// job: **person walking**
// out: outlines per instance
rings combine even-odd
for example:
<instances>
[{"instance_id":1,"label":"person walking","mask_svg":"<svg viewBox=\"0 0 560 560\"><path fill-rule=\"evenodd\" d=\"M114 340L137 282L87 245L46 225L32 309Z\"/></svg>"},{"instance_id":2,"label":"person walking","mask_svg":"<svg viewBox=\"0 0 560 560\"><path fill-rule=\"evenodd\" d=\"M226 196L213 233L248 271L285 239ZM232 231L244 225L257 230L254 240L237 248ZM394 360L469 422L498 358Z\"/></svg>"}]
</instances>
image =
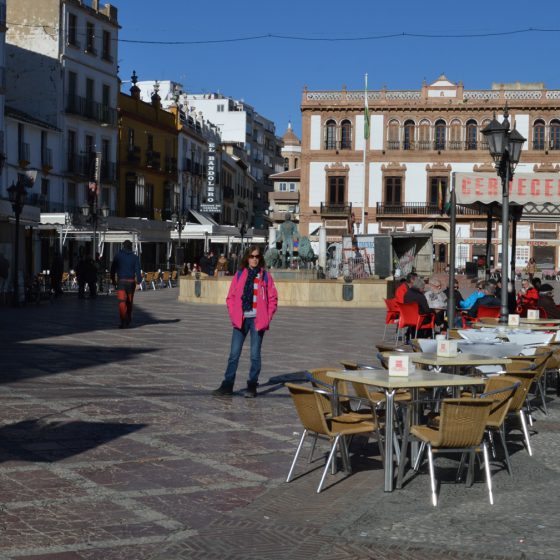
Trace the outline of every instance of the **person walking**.
<instances>
[{"instance_id":1,"label":"person walking","mask_svg":"<svg viewBox=\"0 0 560 560\"><path fill-rule=\"evenodd\" d=\"M62 280L64 269L64 265L62 257L56 249L51 263L50 275L51 277L51 289L53 293L55 298L63 294L62 287Z\"/></svg>"},{"instance_id":2,"label":"person walking","mask_svg":"<svg viewBox=\"0 0 560 560\"><path fill-rule=\"evenodd\" d=\"M123 247L115 256L112 263L110 273L111 281L117 291L117 297L119 304L120 328L126 328L130 326L131 320L133 302L136 285L140 283L142 279L139 257L132 250L132 243L129 239L123 242Z\"/></svg>"},{"instance_id":3,"label":"person walking","mask_svg":"<svg viewBox=\"0 0 560 560\"><path fill-rule=\"evenodd\" d=\"M228 260L225 256L224 254L221 254L218 260L216 265L215 276L221 277L226 275L228 271Z\"/></svg>"},{"instance_id":4,"label":"person walking","mask_svg":"<svg viewBox=\"0 0 560 560\"><path fill-rule=\"evenodd\" d=\"M251 349L249 378L247 384L246 398L256 398L257 392L258 380L261 368L261 347L265 332L269 327L273 316L277 309L278 298L277 291L271 274L265 270L265 263L263 255L259 247L252 245L246 253L237 272L233 277L226 300L229 314L233 328L231 347L224 378L219 388L213 391L214 396L232 395L239 360L244 342L249 332L251 339Z\"/></svg>"},{"instance_id":5,"label":"person walking","mask_svg":"<svg viewBox=\"0 0 560 560\"><path fill-rule=\"evenodd\" d=\"M530 282L532 282L534 277L537 270L537 265L536 261L532 256L527 263L527 265L526 269L529 279Z\"/></svg>"}]
</instances>

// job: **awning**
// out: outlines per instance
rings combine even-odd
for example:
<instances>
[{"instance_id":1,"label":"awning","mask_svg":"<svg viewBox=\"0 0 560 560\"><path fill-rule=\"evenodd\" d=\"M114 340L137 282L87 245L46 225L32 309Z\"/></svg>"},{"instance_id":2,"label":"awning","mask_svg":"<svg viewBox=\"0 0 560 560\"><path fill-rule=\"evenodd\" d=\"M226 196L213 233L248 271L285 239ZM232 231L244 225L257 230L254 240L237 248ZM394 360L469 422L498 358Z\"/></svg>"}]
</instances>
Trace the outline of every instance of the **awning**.
<instances>
[{"instance_id":1,"label":"awning","mask_svg":"<svg viewBox=\"0 0 560 560\"><path fill-rule=\"evenodd\" d=\"M560 198L560 174L552 173L516 173L510 182L509 191L509 202L522 206L528 203L546 204L547 203L556 204ZM502 193L501 180L496 174L486 173L465 173L455 172L456 204L465 206L480 205L488 205L501 204Z\"/></svg>"},{"instance_id":2,"label":"awning","mask_svg":"<svg viewBox=\"0 0 560 560\"><path fill-rule=\"evenodd\" d=\"M160 242L164 243L170 241L170 223L140 218L125 218L113 216L108 216L106 226L98 228L97 232L105 242L120 243L128 239L140 242ZM93 232L91 226L87 225L81 226L73 222L71 213L42 213L40 229L45 230L58 230L63 229L65 237L72 239L85 241L91 239Z\"/></svg>"},{"instance_id":3,"label":"awning","mask_svg":"<svg viewBox=\"0 0 560 560\"><path fill-rule=\"evenodd\" d=\"M26 204L23 207L20 217L20 226L37 226L40 221L40 210L38 207ZM0 221L10 222L15 221L15 215L12 208L12 203L7 200L0 200Z\"/></svg>"},{"instance_id":4,"label":"awning","mask_svg":"<svg viewBox=\"0 0 560 560\"><path fill-rule=\"evenodd\" d=\"M218 223L213 219L211 214L190 209L189 211L193 217L197 220L199 224L204 225L218 225Z\"/></svg>"}]
</instances>

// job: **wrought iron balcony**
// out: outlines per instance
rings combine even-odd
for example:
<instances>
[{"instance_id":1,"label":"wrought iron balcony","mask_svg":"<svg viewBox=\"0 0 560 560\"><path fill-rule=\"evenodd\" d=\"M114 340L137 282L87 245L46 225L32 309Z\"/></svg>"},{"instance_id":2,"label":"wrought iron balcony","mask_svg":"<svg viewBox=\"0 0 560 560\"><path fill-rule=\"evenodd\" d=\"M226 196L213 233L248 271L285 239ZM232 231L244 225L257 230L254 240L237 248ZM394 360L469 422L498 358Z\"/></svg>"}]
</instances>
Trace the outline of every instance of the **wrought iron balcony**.
<instances>
[{"instance_id":1,"label":"wrought iron balcony","mask_svg":"<svg viewBox=\"0 0 560 560\"><path fill-rule=\"evenodd\" d=\"M69 153L67 159L67 166L66 171L70 174L80 177L88 177L89 173L90 163L90 155L80 155Z\"/></svg>"},{"instance_id":2,"label":"wrought iron balcony","mask_svg":"<svg viewBox=\"0 0 560 560\"><path fill-rule=\"evenodd\" d=\"M352 150L352 143L350 139L346 140L339 141L331 140L326 140L324 143L324 150Z\"/></svg>"},{"instance_id":3,"label":"wrought iron balcony","mask_svg":"<svg viewBox=\"0 0 560 560\"><path fill-rule=\"evenodd\" d=\"M71 94L67 95L66 110L67 113L74 114L98 121L99 122L114 125L116 124L117 116L116 110L106 105L101 104L90 99L75 95Z\"/></svg>"},{"instance_id":4,"label":"wrought iron balcony","mask_svg":"<svg viewBox=\"0 0 560 560\"><path fill-rule=\"evenodd\" d=\"M324 203L322 202L320 206L320 214L323 216L335 217L333 216L345 217L345 218L350 216L352 211L352 203Z\"/></svg>"},{"instance_id":5,"label":"wrought iron balcony","mask_svg":"<svg viewBox=\"0 0 560 560\"><path fill-rule=\"evenodd\" d=\"M426 151L451 150L455 151L464 150L481 150L485 151L488 149L487 142L474 140L464 141L426 141L422 140L418 141L408 141L388 140L386 145L388 150L415 150Z\"/></svg>"},{"instance_id":6,"label":"wrought iron balcony","mask_svg":"<svg viewBox=\"0 0 560 560\"><path fill-rule=\"evenodd\" d=\"M128 148L127 157L127 161L132 164L139 164L140 162L140 154L141 150L139 146L133 145L129 145Z\"/></svg>"},{"instance_id":7,"label":"wrought iron balcony","mask_svg":"<svg viewBox=\"0 0 560 560\"><path fill-rule=\"evenodd\" d=\"M160 152L152 151L151 150L146 152L146 167L159 171L160 169L160 160L161 156Z\"/></svg>"},{"instance_id":8,"label":"wrought iron balcony","mask_svg":"<svg viewBox=\"0 0 560 560\"><path fill-rule=\"evenodd\" d=\"M403 216L425 216L440 215L444 212L437 203L415 202L391 203L384 203L378 202L376 205L376 213L379 217L380 215ZM480 213L476 210L457 205L457 215L480 215Z\"/></svg>"}]
</instances>

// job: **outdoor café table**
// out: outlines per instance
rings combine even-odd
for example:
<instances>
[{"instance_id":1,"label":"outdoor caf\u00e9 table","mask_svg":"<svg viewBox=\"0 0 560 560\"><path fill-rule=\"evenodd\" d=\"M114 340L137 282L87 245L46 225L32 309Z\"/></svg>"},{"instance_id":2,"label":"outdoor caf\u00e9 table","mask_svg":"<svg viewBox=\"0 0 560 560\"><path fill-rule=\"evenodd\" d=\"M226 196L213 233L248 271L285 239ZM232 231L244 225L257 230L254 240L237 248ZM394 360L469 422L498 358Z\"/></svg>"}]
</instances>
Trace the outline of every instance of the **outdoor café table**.
<instances>
[{"instance_id":1,"label":"outdoor caf\u00e9 table","mask_svg":"<svg viewBox=\"0 0 560 560\"><path fill-rule=\"evenodd\" d=\"M531 328L533 328L533 325L560 325L560 319L556 319L540 318L536 319L524 318L520 318L520 323L526 324Z\"/></svg>"},{"instance_id":2,"label":"outdoor caf\u00e9 table","mask_svg":"<svg viewBox=\"0 0 560 560\"><path fill-rule=\"evenodd\" d=\"M326 373L334 380L333 386L336 395L339 381L355 382L383 388L385 393L386 413L384 491L389 492L393 491L394 466L393 462L394 450L393 444L394 430L393 422L394 396L397 389L411 389L413 393L413 400L417 400L418 388L457 387L468 385L482 385L486 382L481 378L467 378L460 376L424 370L417 370L406 377L390 377L387 370L376 370L360 369L358 370L334 370Z\"/></svg>"},{"instance_id":3,"label":"outdoor caf\u00e9 table","mask_svg":"<svg viewBox=\"0 0 560 560\"><path fill-rule=\"evenodd\" d=\"M486 357L507 357L517 355L522 352L524 347L520 344L509 342L488 342L476 341L472 342L468 340L457 339L458 349L463 353L482 355ZM419 339L418 341L423 353L432 353L436 351L437 341L430 339Z\"/></svg>"},{"instance_id":4,"label":"outdoor caf\u00e9 table","mask_svg":"<svg viewBox=\"0 0 560 560\"><path fill-rule=\"evenodd\" d=\"M410 356L413 363L435 367L433 371L441 372L441 368L446 366L453 367L455 372L457 368L465 366L500 365L505 365L512 362L509 358L497 356L487 356L462 352L458 353L456 357L445 357L439 356L435 353L421 352L411 353L404 354ZM386 357L392 354L392 352L382 353ZM399 355L403 355L401 352Z\"/></svg>"},{"instance_id":5,"label":"outdoor caf\u00e9 table","mask_svg":"<svg viewBox=\"0 0 560 560\"><path fill-rule=\"evenodd\" d=\"M549 320L542 320L549 325L543 324L536 324L530 323L521 324L518 326L498 326L495 324L473 323L472 328L483 329L481 328L487 329L491 328L493 333L502 334L507 333L508 330L515 331L513 330L530 331L556 331L560 330L560 324L551 325Z\"/></svg>"}]
</instances>

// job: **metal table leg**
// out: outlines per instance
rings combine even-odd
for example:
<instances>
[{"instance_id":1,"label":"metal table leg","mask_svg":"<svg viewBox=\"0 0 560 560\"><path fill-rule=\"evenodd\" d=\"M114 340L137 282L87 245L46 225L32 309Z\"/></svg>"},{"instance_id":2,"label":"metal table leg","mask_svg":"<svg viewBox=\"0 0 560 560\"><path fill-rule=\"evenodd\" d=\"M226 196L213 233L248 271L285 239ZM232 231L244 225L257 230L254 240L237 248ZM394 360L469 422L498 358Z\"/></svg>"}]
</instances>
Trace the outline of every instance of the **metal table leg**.
<instances>
[{"instance_id":1,"label":"metal table leg","mask_svg":"<svg viewBox=\"0 0 560 560\"><path fill-rule=\"evenodd\" d=\"M385 466L384 491L389 492L393 491L393 470L394 466L393 459L393 441L394 427L393 423L394 405L394 400L395 390L385 390L386 402L385 451Z\"/></svg>"}]
</instances>

